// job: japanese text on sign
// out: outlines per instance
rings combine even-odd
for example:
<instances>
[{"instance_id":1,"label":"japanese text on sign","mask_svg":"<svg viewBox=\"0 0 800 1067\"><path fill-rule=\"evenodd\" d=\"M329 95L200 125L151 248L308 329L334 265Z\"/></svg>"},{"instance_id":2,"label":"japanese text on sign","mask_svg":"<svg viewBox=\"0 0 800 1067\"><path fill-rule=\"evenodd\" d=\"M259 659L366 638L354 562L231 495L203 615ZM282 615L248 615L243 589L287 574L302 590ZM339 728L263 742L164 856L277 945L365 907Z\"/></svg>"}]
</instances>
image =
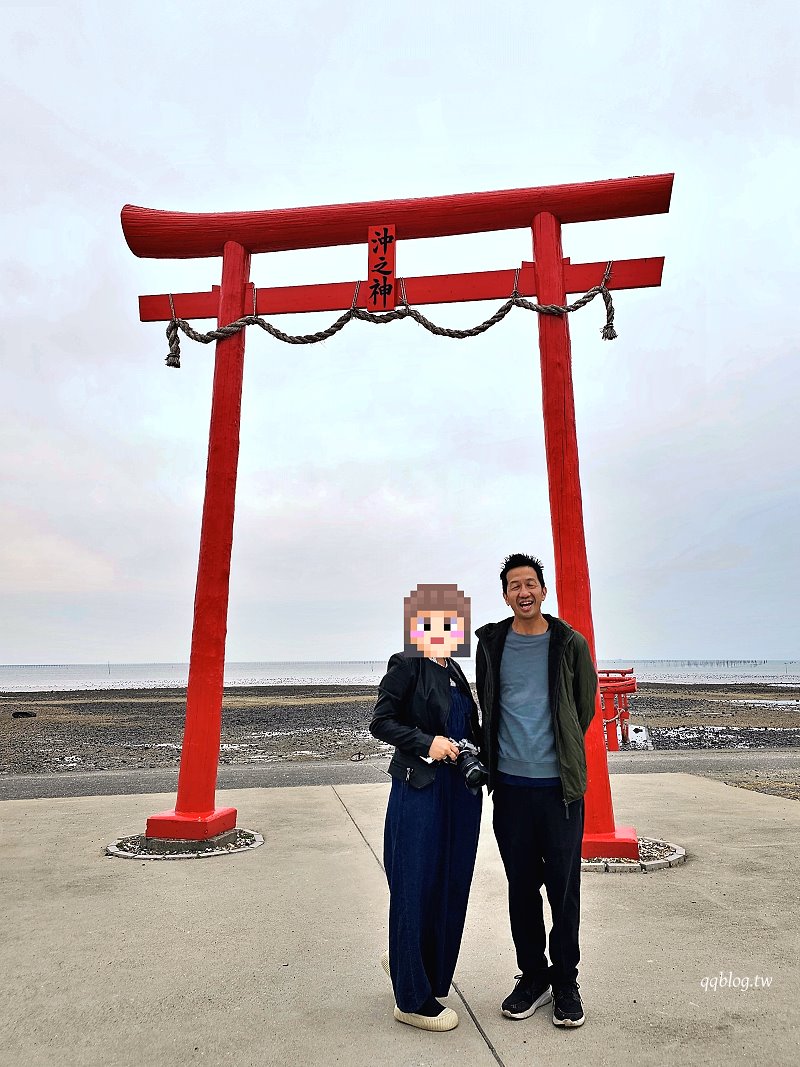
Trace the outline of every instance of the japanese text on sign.
<instances>
[{"instance_id":1,"label":"japanese text on sign","mask_svg":"<svg viewBox=\"0 0 800 1067\"><path fill-rule=\"evenodd\" d=\"M368 268L367 301L369 310L394 310L396 300L395 261L396 241L394 225L370 226L368 237Z\"/></svg>"}]
</instances>

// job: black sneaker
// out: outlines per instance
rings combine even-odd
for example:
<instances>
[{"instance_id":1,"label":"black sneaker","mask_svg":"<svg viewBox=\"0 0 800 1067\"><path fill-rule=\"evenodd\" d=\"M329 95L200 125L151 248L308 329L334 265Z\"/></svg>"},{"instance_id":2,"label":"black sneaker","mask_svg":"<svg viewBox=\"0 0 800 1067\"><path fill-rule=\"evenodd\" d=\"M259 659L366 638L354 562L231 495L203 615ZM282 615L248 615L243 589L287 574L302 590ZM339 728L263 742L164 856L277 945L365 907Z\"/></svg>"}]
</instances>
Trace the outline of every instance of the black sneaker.
<instances>
[{"instance_id":1,"label":"black sneaker","mask_svg":"<svg viewBox=\"0 0 800 1067\"><path fill-rule=\"evenodd\" d=\"M548 981L541 984L532 982L521 975L517 975L515 990L502 1002L501 1011L504 1016L514 1019L523 1019L532 1015L538 1007L548 1003L551 998L551 990Z\"/></svg>"},{"instance_id":2,"label":"black sneaker","mask_svg":"<svg viewBox=\"0 0 800 1067\"><path fill-rule=\"evenodd\" d=\"M585 1019L581 998L578 991L579 984L575 982L562 987L554 988L552 1021L556 1026L573 1028L583 1026Z\"/></svg>"}]
</instances>

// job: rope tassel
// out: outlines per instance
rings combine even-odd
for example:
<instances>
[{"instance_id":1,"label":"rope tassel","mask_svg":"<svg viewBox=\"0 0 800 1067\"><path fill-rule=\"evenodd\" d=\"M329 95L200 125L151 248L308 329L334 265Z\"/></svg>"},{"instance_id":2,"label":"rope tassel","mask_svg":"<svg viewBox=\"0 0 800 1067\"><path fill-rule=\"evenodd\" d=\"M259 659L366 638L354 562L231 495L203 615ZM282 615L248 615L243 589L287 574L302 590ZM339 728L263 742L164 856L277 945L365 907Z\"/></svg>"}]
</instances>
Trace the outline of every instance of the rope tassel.
<instances>
[{"instance_id":1,"label":"rope tassel","mask_svg":"<svg viewBox=\"0 0 800 1067\"><path fill-rule=\"evenodd\" d=\"M614 310L612 298L605 284L606 278L600 288L601 295L605 304L607 317L605 326L601 329L601 335L603 340L612 340L616 339L618 335L614 327Z\"/></svg>"},{"instance_id":2,"label":"rope tassel","mask_svg":"<svg viewBox=\"0 0 800 1067\"><path fill-rule=\"evenodd\" d=\"M166 329L166 333L169 349L169 353L165 359L166 366L180 369L180 343L178 331L178 320L173 318L169 323Z\"/></svg>"}]
</instances>

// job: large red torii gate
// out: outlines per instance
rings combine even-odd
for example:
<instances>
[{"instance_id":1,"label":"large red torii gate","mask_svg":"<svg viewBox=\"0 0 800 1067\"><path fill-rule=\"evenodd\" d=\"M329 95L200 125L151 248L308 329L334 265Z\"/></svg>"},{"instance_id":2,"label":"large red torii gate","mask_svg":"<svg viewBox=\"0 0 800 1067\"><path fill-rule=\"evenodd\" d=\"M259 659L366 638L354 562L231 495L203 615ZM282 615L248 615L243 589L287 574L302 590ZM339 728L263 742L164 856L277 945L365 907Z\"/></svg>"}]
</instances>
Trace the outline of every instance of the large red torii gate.
<instances>
[{"instance_id":1,"label":"large red torii gate","mask_svg":"<svg viewBox=\"0 0 800 1067\"><path fill-rule=\"evenodd\" d=\"M209 292L140 297L141 321L216 317L219 327L252 313L261 315L346 309L352 305L356 282L255 289L249 279L252 253L366 243L370 225L393 223L397 241L531 227L534 259L516 269L403 279L409 305L509 298L517 275L517 291L542 303L564 305L567 293L582 292L601 283L606 263L573 265L562 256L561 225L668 212L674 175L664 174L588 183L412 199L233 213L195 214L152 210L126 204L121 213L123 233L132 252L139 257L181 259L222 256L222 284ZM209 447L187 693L186 722L175 808L147 819L147 837L201 840L235 828L237 809L214 806L220 741L226 630L238 455L245 330L216 343ZM560 615L587 638L594 658L595 646L580 486L568 317L539 315L539 332L545 443L555 560L555 583ZM586 736L588 781L583 855L639 857L635 829L615 826L602 721L597 713ZM664 259L660 257L615 262L608 289L660 286ZM368 287L363 285L356 306L367 307Z\"/></svg>"}]
</instances>

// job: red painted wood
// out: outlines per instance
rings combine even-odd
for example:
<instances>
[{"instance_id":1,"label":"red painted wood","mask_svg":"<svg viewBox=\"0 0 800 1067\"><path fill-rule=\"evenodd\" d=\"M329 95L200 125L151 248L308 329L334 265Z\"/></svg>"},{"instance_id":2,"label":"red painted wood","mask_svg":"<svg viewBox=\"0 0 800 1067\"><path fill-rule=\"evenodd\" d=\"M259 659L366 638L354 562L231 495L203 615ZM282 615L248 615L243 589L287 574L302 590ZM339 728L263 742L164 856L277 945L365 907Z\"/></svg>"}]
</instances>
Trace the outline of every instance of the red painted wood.
<instances>
[{"instance_id":1,"label":"red painted wood","mask_svg":"<svg viewBox=\"0 0 800 1067\"><path fill-rule=\"evenodd\" d=\"M413 199L227 213L188 213L154 210L126 204L120 217L126 240L133 254L146 258L191 258L220 256L225 243L232 240L254 253L363 243L366 230L376 218L392 219L399 240L434 237L528 227L535 214L547 211L564 223L646 215L668 212L674 175L662 174L575 184L473 193Z\"/></svg>"},{"instance_id":2,"label":"red painted wood","mask_svg":"<svg viewBox=\"0 0 800 1067\"><path fill-rule=\"evenodd\" d=\"M514 269L436 276L425 276L405 279L407 299L412 306L455 302L508 299L513 289ZM356 282L348 282L265 288L257 288L257 314L267 316L281 314L345 310L351 306ZM617 290L659 286L662 280L664 256L615 262L608 289ZM218 312L219 296L216 291L201 293L173 294L176 316L186 319L215 318ZM567 294L581 294L602 281L606 263L567 264L564 269ZM170 321L171 315L168 295L139 296L140 321ZM517 287L521 295L530 298L536 297L536 276L533 263L523 263ZM367 285L362 281L357 306L367 308Z\"/></svg>"},{"instance_id":3,"label":"red painted wood","mask_svg":"<svg viewBox=\"0 0 800 1067\"><path fill-rule=\"evenodd\" d=\"M638 259L613 261L611 276L607 285L608 290L624 290L660 286L662 282L664 257L649 257ZM567 294L582 294L601 282L607 263L571 264L567 261L564 270L565 289Z\"/></svg>"},{"instance_id":4,"label":"red painted wood","mask_svg":"<svg viewBox=\"0 0 800 1067\"><path fill-rule=\"evenodd\" d=\"M166 836L196 839L209 835L204 831L210 823L218 833L236 826L236 809L214 809L220 741L222 695L239 439L245 339L244 330L232 337L216 342L216 349L205 495L203 510L187 696L186 721L179 776L177 800L172 820L157 816L148 821L148 831L173 828ZM224 326L247 312L248 297L252 307L252 288L249 283L250 256L242 246L230 241L224 247L218 323Z\"/></svg>"},{"instance_id":5,"label":"red painted wood","mask_svg":"<svg viewBox=\"0 0 800 1067\"><path fill-rule=\"evenodd\" d=\"M176 317L188 320L210 318L217 318L219 311L219 291L173 294L173 300ZM140 321L169 321L172 317L168 294L144 295L139 297L139 307Z\"/></svg>"},{"instance_id":6,"label":"red painted wood","mask_svg":"<svg viewBox=\"0 0 800 1067\"><path fill-rule=\"evenodd\" d=\"M637 692L637 684L636 679L631 677L611 679L604 677L600 675L599 682L601 693L608 692L618 694Z\"/></svg>"},{"instance_id":7,"label":"red painted wood","mask_svg":"<svg viewBox=\"0 0 800 1067\"><path fill-rule=\"evenodd\" d=\"M592 658L596 660L589 577L583 518L568 318L539 315L538 320L541 366L545 445L555 562L555 580L559 614L588 640ZM599 692L595 716L586 735L587 772L588 782L585 809L585 829L587 833L613 834L615 829ZM539 302L563 304L566 297L560 222L552 213L540 212L533 219L533 243Z\"/></svg>"},{"instance_id":8,"label":"red painted wood","mask_svg":"<svg viewBox=\"0 0 800 1067\"><path fill-rule=\"evenodd\" d=\"M627 744L629 741L629 724L630 720L629 699L627 691L618 695L618 700L621 701L620 720L621 733L623 742Z\"/></svg>"},{"instance_id":9,"label":"red painted wood","mask_svg":"<svg viewBox=\"0 0 800 1067\"><path fill-rule=\"evenodd\" d=\"M606 742L607 751L619 751L619 739L617 733L616 717L617 711L615 707L615 693L601 690L601 701L603 709L603 724Z\"/></svg>"},{"instance_id":10,"label":"red painted wood","mask_svg":"<svg viewBox=\"0 0 800 1067\"><path fill-rule=\"evenodd\" d=\"M582 841L581 850L582 858L607 857L618 857L639 860L639 851L636 830L632 827L618 825L613 832L607 834L585 830Z\"/></svg>"},{"instance_id":11,"label":"red painted wood","mask_svg":"<svg viewBox=\"0 0 800 1067\"><path fill-rule=\"evenodd\" d=\"M368 265L366 291L367 306L371 311L382 312L394 310L398 297L396 286L396 233L394 225L370 225L367 236L368 252Z\"/></svg>"},{"instance_id":12,"label":"red painted wood","mask_svg":"<svg viewBox=\"0 0 800 1067\"><path fill-rule=\"evenodd\" d=\"M236 824L237 812L235 808L217 808L210 812L193 815L189 813L179 813L174 810L164 812L147 818L146 837L173 840L205 840L234 828Z\"/></svg>"}]
</instances>

